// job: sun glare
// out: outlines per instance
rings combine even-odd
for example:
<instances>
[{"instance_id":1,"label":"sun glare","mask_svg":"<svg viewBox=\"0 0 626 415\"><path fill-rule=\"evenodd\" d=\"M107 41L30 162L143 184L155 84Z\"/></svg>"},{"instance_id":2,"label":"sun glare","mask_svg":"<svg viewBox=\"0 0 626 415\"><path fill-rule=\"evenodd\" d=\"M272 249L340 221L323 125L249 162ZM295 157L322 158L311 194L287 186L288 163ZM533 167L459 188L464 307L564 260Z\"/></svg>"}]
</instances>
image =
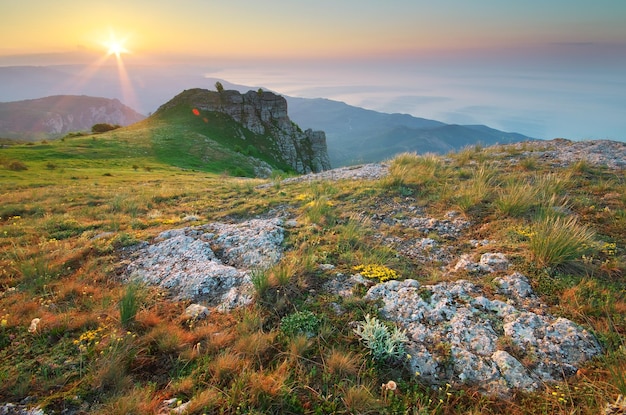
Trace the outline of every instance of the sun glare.
<instances>
[{"instance_id":1,"label":"sun glare","mask_svg":"<svg viewBox=\"0 0 626 415\"><path fill-rule=\"evenodd\" d=\"M112 37L104 44L108 51L108 55L114 55L119 58L121 54L129 53L125 46L125 40L116 39Z\"/></svg>"}]
</instances>

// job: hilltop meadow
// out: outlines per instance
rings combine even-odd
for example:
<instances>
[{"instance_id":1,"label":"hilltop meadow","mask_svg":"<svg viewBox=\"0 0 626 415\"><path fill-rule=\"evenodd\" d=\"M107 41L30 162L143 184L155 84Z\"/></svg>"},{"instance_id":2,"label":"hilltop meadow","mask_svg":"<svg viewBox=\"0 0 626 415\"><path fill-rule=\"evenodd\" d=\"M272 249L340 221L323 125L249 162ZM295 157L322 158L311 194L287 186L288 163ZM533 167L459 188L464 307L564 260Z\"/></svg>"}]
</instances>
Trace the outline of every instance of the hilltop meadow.
<instances>
[{"instance_id":1,"label":"hilltop meadow","mask_svg":"<svg viewBox=\"0 0 626 415\"><path fill-rule=\"evenodd\" d=\"M237 177L253 171L250 165L219 163L218 151L204 153L216 162L183 157L173 145L157 147L140 132L146 125L142 123L98 135L70 136L54 142L11 145L0 149L0 401L41 408L47 414L253 413L352 414L597 414L619 408L618 395L626 395L626 182L624 171L581 160L561 164L543 154L560 143L530 143L488 147L474 146L445 156L402 154L384 163L387 172L375 178L286 179L291 175L278 170L268 179ZM556 382L547 382L533 391L512 390L507 396L485 394L478 385L451 383L431 384L412 371L406 356L376 348L374 339L368 342L363 331L378 321L383 338L398 327L381 314L380 302L366 298L367 284L356 284L350 293L338 295L323 288L338 275L359 274L372 283L412 279L423 285L469 279L491 298L496 298L495 278L515 272L524 273L547 314L569 319L595 336L602 352ZM229 223L279 216L293 223L285 232L282 258L268 269L252 271L254 302L227 312L213 310L205 320L184 317L191 300L173 300L165 288L128 281L124 266L130 253L167 230L218 222ZM441 221L453 214L467 224L455 238L405 228L402 221L415 212ZM469 268L452 270L455 258L465 254L479 255L488 252L501 252L508 260L508 270L478 275ZM431 239L433 247L446 246L440 259L408 254L402 243L409 240ZM521 349L503 335L496 347L515 356L529 369L534 365L532 352ZM449 365L454 355L449 343L432 346L438 361ZM200 146L200 140L186 142L184 146ZM419 291L426 302L431 293Z\"/></svg>"}]
</instances>

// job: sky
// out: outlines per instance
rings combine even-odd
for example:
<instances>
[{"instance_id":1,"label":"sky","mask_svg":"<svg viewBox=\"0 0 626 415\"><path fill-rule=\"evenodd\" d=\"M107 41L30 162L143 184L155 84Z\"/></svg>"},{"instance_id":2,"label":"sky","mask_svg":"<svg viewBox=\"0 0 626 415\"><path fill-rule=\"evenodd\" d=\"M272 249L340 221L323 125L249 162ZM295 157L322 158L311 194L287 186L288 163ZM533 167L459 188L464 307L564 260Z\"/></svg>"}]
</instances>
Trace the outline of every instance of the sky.
<instances>
[{"instance_id":1,"label":"sky","mask_svg":"<svg viewBox=\"0 0 626 415\"><path fill-rule=\"evenodd\" d=\"M82 0L0 0L0 66L20 65L115 64L115 43L124 66L127 88L135 87L133 93L117 97L145 112L153 110L142 98L139 72L148 68L184 68L184 74L194 70L198 77L219 78L233 83L263 87L292 96L329 98L384 112L400 112L451 123L482 124L539 138L567 137L572 139L609 138L626 142L626 0L529 0L523 1L467 0L314 0L217 1L209 0L114 0L89 2Z\"/></svg>"}]
</instances>

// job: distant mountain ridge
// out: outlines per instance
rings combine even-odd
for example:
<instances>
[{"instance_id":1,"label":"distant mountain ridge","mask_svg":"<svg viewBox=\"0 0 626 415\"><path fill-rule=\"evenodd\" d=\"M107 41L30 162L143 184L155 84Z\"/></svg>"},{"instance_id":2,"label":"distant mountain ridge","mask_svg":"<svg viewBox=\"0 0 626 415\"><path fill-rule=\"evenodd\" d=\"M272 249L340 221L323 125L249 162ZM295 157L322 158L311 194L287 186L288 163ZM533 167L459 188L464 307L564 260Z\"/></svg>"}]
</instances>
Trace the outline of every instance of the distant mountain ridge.
<instances>
[{"instance_id":1,"label":"distant mountain ridge","mask_svg":"<svg viewBox=\"0 0 626 415\"><path fill-rule=\"evenodd\" d=\"M126 126L142 120L146 117L115 99L85 96L65 95L57 95L37 99L9 102L0 102L0 137L30 141L41 139L57 138L74 131L90 131L93 125L99 123L106 123Z\"/></svg>"},{"instance_id":2,"label":"distant mountain ridge","mask_svg":"<svg viewBox=\"0 0 626 415\"><path fill-rule=\"evenodd\" d=\"M402 152L433 153L442 154L479 143L484 145L503 144L530 140L534 139L521 134L504 132L481 125L457 125L416 117L406 114L387 114L348 105L342 102L325 99L314 99L287 97L291 118L300 125L325 131L331 164L335 167L382 161Z\"/></svg>"},{"instance_id":3,"label":"distant mountain ridge","mask_svg":"<svg viewBox=\"0 0 626 415\"><path fill-rule=\"evenodd\" d=\"M312 99L286 96L290 118L304 129L320 130L325 132L330 163L335 167L381 161L392 157L396 154L407 151L421 153L432 152L441 154L479 143L486 145L524 141L534 139L521 134L504 132L481 125L453 125L404 114L388 114L349 105L342 102L319 98ZM67 91L75 90L76 80L81 68L65 67L45 67L24 66L20 67L0 67L0 99L20 99L36 96L40 90L42 95L48 91L61 91L67 84ZM190 73L183 77L172 78L166 67L143 75L138 96L143 108L155 109L181 90L198 87L211 88L218 80L228 89L234 89L244 94L250 90L256 91L259 87L236 85L223 80ZM118 96L119 78L116 70L102 68L94 78L80 87L80 92L96 96Z\"/></svg>"}]
</instances>

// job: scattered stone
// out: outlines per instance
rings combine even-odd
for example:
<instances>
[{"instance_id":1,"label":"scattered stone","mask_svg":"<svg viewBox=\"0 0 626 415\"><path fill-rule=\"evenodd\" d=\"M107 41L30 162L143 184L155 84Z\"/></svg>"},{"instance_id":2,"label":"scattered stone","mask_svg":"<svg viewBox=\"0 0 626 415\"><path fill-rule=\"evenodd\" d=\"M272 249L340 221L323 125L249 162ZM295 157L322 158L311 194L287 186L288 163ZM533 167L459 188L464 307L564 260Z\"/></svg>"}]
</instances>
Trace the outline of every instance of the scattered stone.
<instances>
[{"instance_id":1,"label":"scattered stone","mask_svg":"<svg viewBox=\"0 0 626 415\"><path fill-rule=\"evenodd\" d=\"M486 253L481 255L479 263L474 262L472 259L472 255L463 253L452 270L456 272L461 271L465 271L471 274L482 274L493 273L499 271L504 271L509 267L509 263L504 254L498 253Z\"/></svg>"},{"instance_id":2,"label":"scattered stone","mask_svg":"<svg viewBox=\"0 0 626 415\"><path fill-rule=\"evenodd\" d=\"M388 164L382 163L372 163L363 165L343 167L316 173L312 173L283 180L282 183L307 182L325 180L333 180L333 181L346 179L353 180L375 180L380 179L388 175L389 171L389 167ZM258 187L268 187L272 184L265 184Z\"/></svg>"},{"instance_id":3,"label":"scattered stone","mask_svg":"<svg viewBox=\"0 0 626 415\"><path fill-rule=\"evenodd\" d=\"M337 274L337 277L325 283L323 287L325 291L344 297L349 297L353 295L354 286L363 285L368 288L374 285L373 281L362 276L362 275L358 273L348 277L342 274Z\"/></svg>"},{"instance_id":4,"label":"scattered stone","mask_svg":"<svg viewBox=\"0 0 626 415\"><path fill-rule=\"evenodd\" d=\"M33 318L28 329L28 332L31 333L36 333L38 330L38 326L41 320L40 318Z\"/></svg>"},{"instance_id":5,"label":"scattered stone","mask_svg":"<svg viewBox=\"0 0 626 415\"><path fill-rule=\"evenodd\" d=\"M471 274L476 274L480 273L485 272L484 268L481 264L477 263L472 260L472 255L468 254L463 254L459 259L455 266L454 265L453 271L457 272L461 271L465 271Z\"/></svg>"},{"instance_id":6,"label":"scattered stone","mask_svg":"<svg viewBox=\"0 0 626 415\"><path fill-rule=\"evenodd\" d=\"M208 308L204 306L197 304L192 304L187 307L185 311L185 315L186 319L195 320L201 320L207 318L210 313Z\"/></svg>"},{"instance_id":7,"label":"scattered stone","mask_svg":"<svg viewBox=\"0 0 626 415\"><path fill-rule=\"evenodd\" d=\"M293 219L290 219L284 222L284 227L289 228L294 228L298 226L298 224L297 220Z\"/></svg>"},{"instance_id":8,"label":"scattered stone","mask_svg":"<svg viewBox=\"0 0 626 415\"><path fill-rule=\"evenodd\" d=\"M509 266L509 262L504 254L500 253L486 253L481 255L480 264L483 268L489 272L505 271Z\"/></svg>"},{"instance_id":9,"label":"scattered stone","mask_svg":"<svg viewBox=\"0 0 626 415\"><path fill-rule=\"evenodd\" d=\"M492 242L488 239L478 240L473 239L469 241L469 244L474 248L476 248L489 245Z\"/></svg>"},{"instance_id":10,"label":"scattered stone","mask_svg":"<svg viewBox=\"0 0 626 415\"><path fill-rule=\"evenodd\" d=\"M422 286L416 281L411 279L402 281L390 281L372 286L366 295L367 299L383 301L382 314L405 329L410 340L406 347L410 356L409 364L413 373L422 380L436 385L444 383L472 385L488 395L509 396L513 389L532 391L540 387L542 383L555 381L574 374L582 363L601 353L601 347L595 338L588 332L569 320L548 315L538 315L520 306L516 307L498 299L488 299L477 285L465 280ZM501 293L508 296L527 298L535 297L526 280L520 273L501 278ZM508 341L519 354L515 356L503 348Z\"/></svg>"},{"instance_id":11,"label":"scattered stone","mask_svg":"<svg viewBox=\"0 0 626 415\"><path fill-rule=\"evenodd\" d=\"M319 267L320 270L325 271L330 271L336 268L335 267L335 266L331 264L320 264Z\"/></svg>"},{"instance_id":12,"label":"scattered stone","mask_svg":"<svg viewBox=\"0 0 626 415\"><path fill-rule=\"evenodd\" d=\"M188 222L192 222L200 220L200 217L196 215L185 215L181 220L181 222L185 223Z\"/></svg>"},{"instance_id":13,"label":"scattered stone","mask_svg":"<svg viewBox=\"0 0 626 415\"><path fill-rule=\"evenodd\" d=\"M470 222L460 218L452 220L440 220L429 217L415 217L401 222L404 226L417 230L425 235L427 235L433 232L440 236L440 237L452 240L456 240L464 230L468 228L470 224Z\"/></svg>"},{"instance_id":14,"label":"scattered stone","mask_svg":"<svg viewBox=\"0 0 626 415\"><path fill-rule=\"evenodd\" d=\"M554 161L555 166L563 167L571 165L579 161L585 161L592 165L599 166L605 166L612 169L622 169L626 168L626 143L606 140L572 141L560 138L547 141L538 141L518 143L513 145L516 148L523 148L528 149L524 154L525 157L537 157Z\"/></svg>"},{"instance_id":15,"label":"scattered stone","mask_svg":"<svg viewBox=\"0 0 626 415\"><path fill-rule=\"evenodd\" d=\"M626 414L626 398L620 394L616 399L615 403L607 403L602 414L607 415L621 415Z\"/></svg>"},{"instance_id":16,"label":"scattered stone","mask_svg":"<svg viewBox=\"0 0 626 415\"><path fill-rule=\"evenodd\" d=\"M183 414L187 412L187 409L191 401L183 403L179 399L175 398L170 398L172 399L164 400L159 411L159 415Z\"/></svg>"},{"instance_id":17,"label":"scattered stone","mask_svg":"<svg viewBox=\"0 0 626 415\"><path fill-rule=\"evenodd\" d=\"M0 404L0 415L45 415L45 413L42 409L38 408L30 408L25 405L18 405L11 403Z\"/></svg>"}]
</instances>

